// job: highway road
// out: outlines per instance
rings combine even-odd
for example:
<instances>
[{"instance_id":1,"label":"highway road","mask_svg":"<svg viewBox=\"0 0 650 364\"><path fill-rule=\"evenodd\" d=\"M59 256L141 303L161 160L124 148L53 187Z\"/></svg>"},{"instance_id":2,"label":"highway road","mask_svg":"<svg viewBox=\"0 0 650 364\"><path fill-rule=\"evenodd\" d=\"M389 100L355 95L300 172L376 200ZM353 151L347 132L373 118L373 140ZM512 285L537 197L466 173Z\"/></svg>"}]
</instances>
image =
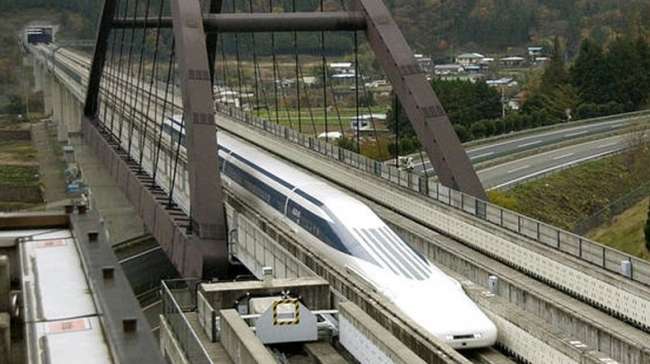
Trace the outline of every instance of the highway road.
<instances>
[{"instance_id":1,"label":"highway road","mask_svg":"<svg viewBox=\"0 0 650 364\"><path fill-rule=\"evenodd\" d=\"M469 147L467 150L468 155L474 164L501 157L508 155L568 141L573 139L582 138L615 131L624 128L632 123L648 116L635 116L620 118L571 127L555 129L538 133L522 135L523 136L497 140L492 143ZM428 161L422 164L419 154L413 155L414 170L421 173L425 168L428 174L433 174L433 169Z\"/></svg>"},{"instance_id":2,"label":"highway road","mask_svg":"<svg viewBox=\"0 0 650 364\"><path fill-rule=\"evenodd\" d=\"M565 147L515 160L477 171L483 186L487 189L507 188L530 179L577 164L584 161L600 157L620 151L626 148L628 144L627 135L624 134Z\"/></svg>"}]
</instances>

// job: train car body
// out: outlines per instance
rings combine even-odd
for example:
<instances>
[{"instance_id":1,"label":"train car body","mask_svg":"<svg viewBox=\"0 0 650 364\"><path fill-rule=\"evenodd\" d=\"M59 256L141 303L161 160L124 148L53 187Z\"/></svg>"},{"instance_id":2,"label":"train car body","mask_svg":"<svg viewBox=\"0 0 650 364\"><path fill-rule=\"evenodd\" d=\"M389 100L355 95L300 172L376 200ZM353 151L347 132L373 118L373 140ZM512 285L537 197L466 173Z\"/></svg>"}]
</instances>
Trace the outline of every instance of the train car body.
<instances>
[{"instance_id":1,"label":"train car body","mask_svg":"<svg viewBox=\"0 0 650 364\"><path fill-rule=\"evenodd\" d=\"M219 149L218 153L223 181L252 207L264 211L285 224L315 251L346 270L351 275L362 281L370 288L387 298L424 329L455 348L475 348L493 345L496 340L496 327L466 294L459 283L448 276L409 246L386 225L372 210L360 201L299 169L225 133L220 133L218 137ZM166 119L162 129L175 141L183 140L183 131L177 121Z\"/></svg>"}]
</instances>

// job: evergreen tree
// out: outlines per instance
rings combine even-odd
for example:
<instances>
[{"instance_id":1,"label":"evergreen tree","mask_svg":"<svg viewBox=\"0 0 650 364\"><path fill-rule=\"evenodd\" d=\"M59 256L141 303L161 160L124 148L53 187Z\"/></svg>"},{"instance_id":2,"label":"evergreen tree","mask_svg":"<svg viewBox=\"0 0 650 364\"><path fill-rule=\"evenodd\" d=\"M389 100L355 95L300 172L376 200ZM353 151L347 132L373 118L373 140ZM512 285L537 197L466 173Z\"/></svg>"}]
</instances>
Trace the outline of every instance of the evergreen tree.
<instances>
[{"instance_id":1,"label":"evergreen tree","mask_svg":"<svg viewBox=\"0 0 650 364\"><path fill-rule=\"evenodd\" d=\"M579 54L570 70L570 77L572 85L576 88L581 101L585 103L604 103L608 101L605 94L604 90L610 82L605 66L605 60L602 48L593 41L589 39L585 39L581 45Z\"/></svg>"},{"instance_id":2,"label":"evergreen tree","mask_svg":"<svg viewBox=\"0 0 650 364\"><path fill-rule=\"evenodd\" d=\"M569 82L569 75L565 67L562 47L560 43L560 39L556 36L554 40L554 47L550 62L545 69L541 82L540 92L544 94L551 94L558 86L566 84Z\"/></svg>"},{"instance_id":3,"label":"evergreen tree","mask_svg":"<svg viewBox=\"0 0 650 364\"><path fill-rule=\"evenodd\" d=\"M617 38L610 46L605 58L606 71L610 76L610 83L607 88L601 90L607 97L607 101L614 101L626 105L626 110L631 111L637 109L645 97L639 77L642 73L647 71L641 68L641 61L634 42L626 38Z\"/></svg>"},{"instance_id":4,"label":"evergreen tree","mask_svg":"<svg viewBox=\"0 0 650 364\"><path fill-rule=\"evenodd\" d=\"M468 81L455 81L433 80L432 86L452 123L455 125L461 125L465 128L459 129L465 138L460 138L468 141L471 136L471 129L473 124L481 120L498 118L501 114L501 101L499 92L482 82L473 83ZM397 130L396 125L398 125L400 137L411 137L415 135L411 125L402 107L399 107L400 113L397 124L393 111L389 110L387 117L387 128L395 134Z\"/></svg>"}]
</instances>

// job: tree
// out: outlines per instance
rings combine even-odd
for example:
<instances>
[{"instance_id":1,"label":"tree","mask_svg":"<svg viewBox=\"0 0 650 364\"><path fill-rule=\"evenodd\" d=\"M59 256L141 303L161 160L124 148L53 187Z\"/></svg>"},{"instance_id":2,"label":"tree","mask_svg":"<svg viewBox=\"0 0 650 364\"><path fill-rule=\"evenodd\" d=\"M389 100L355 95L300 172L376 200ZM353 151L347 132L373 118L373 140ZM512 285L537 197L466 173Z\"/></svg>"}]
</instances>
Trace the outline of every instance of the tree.
<instances>
[{"instance_id":1,"label":"tree","mask_svg":"<svg viewBox=\"0 0 650 364\"><path fill-rule=\"evenodd\" d=\"M644 70L637 47L634 41L624 38L617 38L610 46L605 58L606 71L610 76L610 81L609 85L601 90L606 96L608 101L615 101L626 105L626 108L630 111L637 109L645 98L644 91L646 87L640 77L647 70Z\"/></svg>"},{"instance_id":2,"label":"tree","mask_svg":"<svg viewBox=\"0 0 650 364\"><path fill-rule=\"evenodd\" d=\"M463 141L470 140L473 133L468 132L474 124L482 120L499 118L501 114L501 97L498 91L483 82L455 81L436 80L432 80L432 86L455 129L460 131L459 138ZM397 120L392 109L388 111L387 120L387 128L396 134L399 128L399 137L414 137L415 133L401 105L397 106L400 111ZM455 125L462 125L465 129L459 129ZM484 126L481 126L482 134L485 134ZM493 134L493 128L488 131Z\"/></svg>"},{"instance_id":3,"label":"tree","mask_svg":"<svg viewBox=\"0 0 650 364\"><path fill-rule=\"evenodd\" d=\"M540 92L548 94L554 91L557 87L569 83L569 75L565 67L562 47L560 43L560 39L556 36L554 40L554 46L552 55L549 63L546 67L541 82Z\"/></svg>"},{"instance_id":4,"label":"tree","mask_svg":"<svg viewBox=\"0 0 650 364\"><path fill-rule=\"evenodd\" d=\"M606 95L602 92L609 82L608 78L608 74L605 69L605 59L602 48L593 41L589 39L585 39L581 45L579 54L570 70L570 77L572 85L576 88L581 101L585 103L597 104L606 102Z\"/></svg>"}]
</instances>

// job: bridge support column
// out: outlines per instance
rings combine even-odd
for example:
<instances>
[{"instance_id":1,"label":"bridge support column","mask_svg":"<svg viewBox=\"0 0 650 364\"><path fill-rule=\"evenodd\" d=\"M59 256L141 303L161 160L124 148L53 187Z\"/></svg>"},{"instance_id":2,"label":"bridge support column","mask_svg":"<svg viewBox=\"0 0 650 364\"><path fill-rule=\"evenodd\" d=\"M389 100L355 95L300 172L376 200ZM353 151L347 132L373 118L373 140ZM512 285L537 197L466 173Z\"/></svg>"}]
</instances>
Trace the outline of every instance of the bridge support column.
<instances>
[{"instance_id":1,"label":"bridge support column","mask_svg":"<svg viewBox=\"0 0 650 364\"><path fill-rule=\"evenodd\" d=\"M73 118L71 121L71 126L68 131L71 133L78 134L81 132L82 113L83 105L75 98L77 97L72 96L73 112Z\"/></svg>"},{"instance_id":2,"label":"bridge support column","mask_svg":"<svg viewBox=\"0 0 650 364\"><path fill-rule=\"evenodd\" d=\"M69 116L68 94L66 90L60 85L58 85L59 97L59 105L60 109L59 114L59 119L57 123L57 140L62 143L66 142L68 138L67 123Z\"/></svg>"},{"instance_id":3,"label":"bridge support column","mask_svg":"<svg viewBox=\"0 0 650 364\"><path fill-rule=\"evenodd\" d=\"M36 91L41 91L43 90L42 73L42 69L39 62L36 59L32 58L32 72L34 80L34 86L33 90Z\"/></svg>"},{"instance_id":4,"label":"bridge support column","mask_svg":"<svg viewBox=\"0 0 650 364\"><path fill-rule=\"evenodd\" d=\"M196 24L202 24L202 15L199 0L172 0L172 17L179 76L184 108L184 118L186 126L188 167L190 196L192 236L193 243L198 247L202 256L193 257L187 264L194 267L201 267L201 275L207 278L224 274L228 265L227 232L223 192L218 167L218 162L215 151L217 147L214 105L209 60L206 44L206 37L203 27Z\"/></svg>"},{"instance_id":5,"label":"bridge support column","mask_svg":"<svg viewBox=\"0 0 650 364\"><path fill-rule=\"evenodd\" d=\"M47 70L43 74L43 93L44 113L47 115L52 115L53 112L52 107L52 81L51 76Z\"/></svg>"},{"instance_id":6,"label":"bridge support column","mask_svg":"<svg viewBox=\"0 0 650 364\"><path fill-rule=\"evenodd\" d=\"M63 111L62 109L63 105L62 94L62 90L60 86L56 80L53 80L51 88L52 90L52 110L53 108L52 120L56 123L57 127L57 140L62 142L63 134L62 129L63 119L62 115Z\"/></svg>"},{"instance_id":7,"label":"bridge support column","mask_svg":"<svg viewBox=\"0 0 650 364\"><path fill-rule=\"evenodd\" d=\"M69 134L76 133L80 133L80 121L79 104L74 95L70 92L66 92L66 102L67 116L65 120L66 138L68 138Z\"/></svg>"}]
</instances>

